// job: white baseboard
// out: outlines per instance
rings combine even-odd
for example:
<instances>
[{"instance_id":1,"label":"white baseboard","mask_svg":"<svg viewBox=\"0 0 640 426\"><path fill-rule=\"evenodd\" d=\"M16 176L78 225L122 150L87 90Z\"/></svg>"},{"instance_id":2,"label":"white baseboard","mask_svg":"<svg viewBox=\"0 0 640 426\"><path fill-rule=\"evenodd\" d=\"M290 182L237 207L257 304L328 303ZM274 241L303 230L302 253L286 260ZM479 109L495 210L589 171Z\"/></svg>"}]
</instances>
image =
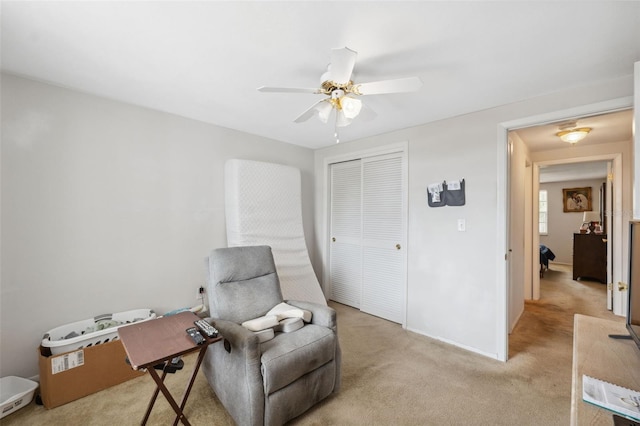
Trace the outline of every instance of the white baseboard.
<instances>
[{"instance_id":1,"label":"white baseboard","mask_svg":"<svg viewBox=\"0 0 640 426\"><path fill-rule=\"evenodd\" d=\"M483 351L477 349L466 345L462 345L453 341L443 338L435 336L429 335L425 333L411 328L407 328L407 330L424 336L430 338L461 348L466 350L472 352L482 355L489 358L495 359L499 361L504 361L499 358L499 353L490 353Z\"/></svg>"},{"instance_id":2,"label":"white baseboard","mask_svg":"<svg viewBox=\"0 0 640 426\"><path fill-rule=\"evenodd\" d=\"M522 316L525 310L523 304L523 308L520 312L516 318L510 325L509 330L509 334L512 334L513 330L518 322Z\"/></svg>"}]
</instances>

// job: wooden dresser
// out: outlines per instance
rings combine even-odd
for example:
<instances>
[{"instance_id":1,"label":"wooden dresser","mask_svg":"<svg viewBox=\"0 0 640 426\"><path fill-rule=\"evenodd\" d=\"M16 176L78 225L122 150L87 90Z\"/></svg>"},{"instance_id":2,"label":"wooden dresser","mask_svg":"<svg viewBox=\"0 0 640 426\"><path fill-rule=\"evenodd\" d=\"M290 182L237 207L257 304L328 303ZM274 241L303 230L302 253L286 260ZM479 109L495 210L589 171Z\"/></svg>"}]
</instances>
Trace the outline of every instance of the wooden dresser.
<instances>
[{"instance_id":1,"label":"wooden dresser","mask_svg":"<svg viewBox=\"0 0 640 426\"><path fill-rule=\"evenodd\" d=\"M607 282L607 234L586 234L574 233L573 246L573 279L584 278L588 278L596 280L606 284Z\"/></svg>"}]
</instances>

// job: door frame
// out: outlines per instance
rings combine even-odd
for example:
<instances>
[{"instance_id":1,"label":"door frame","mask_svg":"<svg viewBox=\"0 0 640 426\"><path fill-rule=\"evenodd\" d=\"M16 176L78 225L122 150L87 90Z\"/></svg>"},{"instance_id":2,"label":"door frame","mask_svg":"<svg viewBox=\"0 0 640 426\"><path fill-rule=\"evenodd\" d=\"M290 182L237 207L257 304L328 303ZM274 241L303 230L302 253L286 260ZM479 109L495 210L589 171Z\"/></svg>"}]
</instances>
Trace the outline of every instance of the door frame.
<instances>
[{"instance_id":1,"label":"door frame","mask_svg":"<svg viewBox=\"0 0 640 426\"><path fill-rule=\"evenodd\" d=\"M402 246L406 248L403 267L405 272L404 276L402 300L402 327L406 329L407 323L407 300L408 250L407 246L408 224L408 141L394 143L324 158L323 162L322 191L322 224L320 245L320 250L322 262L322 280L321 285L326 296L330 295L332 290L329 278L330 274L330 266L329 262L330 256L330 246L328 242L331 236L329 234L330 228L329 224L330 216L330 165L341 162L350 161L382 155L401 153L403 157L403 176L404 186L403 202L405 207L404 218L406 224L403 237Z\"/></svg>"},{"instance_id":2,"label":"door frame","mask_svg":"<svg viewBox=\"0 0 640 426\"><path fill-rule=\"evenodd\" d=\"M534 162L534 167L535 173L538 178L533 184L533 192L537 194L540 185L539 178L539 172L540 166L598 161L607 161L613 164L612 172L614 176L613 187L613 193L614 205L607 208L612 212L620 212L623 210L622 199L623 195L622 180L622 153L607 154ZM613 282L624 281L622 275L624 270L623 235L623 224L619 217L614 220L609 220L609 228L606 232L611 236L612 244L608 244L607 250L611 250L613 261L607 263L607 277L611 277L607 283L607 288L611 288ZM540 276L533 273L533 299L537 301L540 297ZM613 313L617 315L621 315L621 301L614 297L613 306ZM534 205L534 214L532 226L532 230L537 229L538 223L538 216L535 214L538 210L538 206ZM533 247L539 246L539 234L534 231L533 240ZM535 265L539 260L539 254L536 252L532 257L532 262L536 261ZM606 304L609 305L609 299Z\"/></svg>"},{"instance_id":3,"label":"door frame","mask_svg":"<svg viewBox=\"0 0 640 426\"><path fill-rule=\"evenodd\" d=\"M633 108L633 95L610 100L542 114L499 123L497 127L497 227L496 285L499 301L496 322L497 352L497 360L508 361L509 331L509 291L511 284L508 274L510 260L508 254L510 232L508 226L508 219L509 199L507 191L509 178L508 174L508 131L552 123L575 117L597 115L624 109Z\"/></svg>"}]
</instances>

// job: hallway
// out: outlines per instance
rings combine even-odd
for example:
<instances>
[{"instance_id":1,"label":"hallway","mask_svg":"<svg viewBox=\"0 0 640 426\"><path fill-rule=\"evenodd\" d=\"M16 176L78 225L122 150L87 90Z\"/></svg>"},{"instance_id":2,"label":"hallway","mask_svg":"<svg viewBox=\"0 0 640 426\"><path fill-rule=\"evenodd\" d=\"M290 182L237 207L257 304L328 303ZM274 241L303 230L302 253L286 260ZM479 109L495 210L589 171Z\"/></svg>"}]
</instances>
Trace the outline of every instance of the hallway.
<instances>
[{"instance_id":1,"label":"hallway","mask_svg":"<svg viewBox=\"0 0 640 426\"><path fill-rule=\"evenodd\" d=\"M549 270L545 271L544 276L540 281L541 297L538 301L525 301L525 309L519 321L509 339L509 358L511 359L526 350L543 351L550 351L543 356L549 358L553 352L558 355L563 354L562 358L569 357L567 365L571 365L573 327L573 320L574 314L582 314L617 321L624 322L624 317L617 316L606 309L606 286L600 282L586 280L574 281L572 277L572 265L558 264L551 262Z\"/></svg>"}]
</instances>

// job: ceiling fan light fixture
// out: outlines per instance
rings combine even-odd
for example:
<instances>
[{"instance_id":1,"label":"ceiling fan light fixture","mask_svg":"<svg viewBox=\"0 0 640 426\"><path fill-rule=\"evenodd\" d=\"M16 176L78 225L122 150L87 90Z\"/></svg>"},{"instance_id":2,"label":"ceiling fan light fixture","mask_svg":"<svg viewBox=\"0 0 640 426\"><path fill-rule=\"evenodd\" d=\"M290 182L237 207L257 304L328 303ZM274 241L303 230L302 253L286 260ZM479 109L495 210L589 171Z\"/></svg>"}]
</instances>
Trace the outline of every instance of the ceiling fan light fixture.
<instances>
[{"instance_id":1,"label":"ceiling fan light fixture","mask_svg":"<svg viewBox=\"0 0 640 426\"><path fill-rule=\"evenodd\" d=\"M324 102L320 102L316 107L316 111L317 109L319 119L324 123L327 123L329 119L330 114L333 108L333 106L330 102L326 101Z\"/></svg>"},{"instance_id":2,"label":"ceiling fan light fixture","mask_svg":"<svg viewBox=\"0 0 640 426\"><path fill-rule=\"evenodd\" d=\"M585 138L592 129L588 127L579 128L563 130L555 134L563 141L571 144L575 144Z\"/></svg>"},{"instance_id":3,"label":"ceiling fan light fixture","mask_svg":"<svg viewBox=\"0 0 640 426\"><path fill-rule=\"evenodd\" d=\"M351 119L345 115L343 110L336 110L336 127L345 127L351 124Z\"/></svg>"},{"instance_id":4,"label":"ceiling fan light fixture","mask_svg":"<svg viewBox=\"0 0 640 426\"><path fill-rule=\"evenodd\" d=\"M360 100L356 99L346 96L339 99L340 108L344 114L346 118L352 119L358 116L362 108L362 103Z\"/></svg>"}]
</instances>

